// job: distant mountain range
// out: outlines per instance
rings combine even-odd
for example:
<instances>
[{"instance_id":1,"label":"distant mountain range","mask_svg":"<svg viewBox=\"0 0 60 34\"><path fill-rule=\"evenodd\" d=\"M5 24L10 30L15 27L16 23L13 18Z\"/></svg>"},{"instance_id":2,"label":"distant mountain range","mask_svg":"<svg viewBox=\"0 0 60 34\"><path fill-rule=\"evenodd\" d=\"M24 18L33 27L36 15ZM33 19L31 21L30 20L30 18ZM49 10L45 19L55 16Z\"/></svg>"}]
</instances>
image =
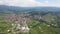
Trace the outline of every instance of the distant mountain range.
<instances>
[{"instance_id":1,"label":"distant mountain range","mask_svg":"<svg viewBox=\"0 0 60 34\"><path fill-rule=\"evenodd\" d=\"M48 11L60 11L60 8L58 7L23 7L11 6L4 5L0 5L0 11L6 11L4 10L13 11L28 11L37 10Z\"/></svg>"}]
</instances>

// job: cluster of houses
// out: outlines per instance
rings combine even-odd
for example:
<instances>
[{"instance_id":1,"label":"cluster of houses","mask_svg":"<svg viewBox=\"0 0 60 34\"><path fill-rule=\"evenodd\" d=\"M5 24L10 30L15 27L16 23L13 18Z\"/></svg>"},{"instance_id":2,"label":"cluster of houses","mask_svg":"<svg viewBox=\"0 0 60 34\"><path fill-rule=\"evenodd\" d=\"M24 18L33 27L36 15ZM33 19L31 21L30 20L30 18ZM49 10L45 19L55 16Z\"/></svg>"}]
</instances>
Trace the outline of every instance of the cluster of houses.
<instances>
[{"instance_id":1,"label":"cluster of houses","mask_svg":"<svg viewBox=\"0 0 60 34\"><path fill-rule=\"evenodd\" d=\"M10 21L20 21L21 22L21 21L25 21L26 20L26 22L31 22L31 19L30 18L27 18L22 15L22 16L17 16L18 15L12 14L12 15L8 15L8 16L6 16L6 19ZM23 17L22 16L23 16Z\"/></svg>"},{"instance_id":2,"label":"cluster of houses","mask_svg":"<svg viewBox=\"0 0 60 34\"><path fill-rule=\"evenodd\" d=\"M29 32L29 28L26 23L27 23L28 19L29 21L30 19L22 17L19 17L14 14L6 17L9 21L13 22L12 23L12 28L14 31L21 32Z\"/></svg>"}]
</instances>

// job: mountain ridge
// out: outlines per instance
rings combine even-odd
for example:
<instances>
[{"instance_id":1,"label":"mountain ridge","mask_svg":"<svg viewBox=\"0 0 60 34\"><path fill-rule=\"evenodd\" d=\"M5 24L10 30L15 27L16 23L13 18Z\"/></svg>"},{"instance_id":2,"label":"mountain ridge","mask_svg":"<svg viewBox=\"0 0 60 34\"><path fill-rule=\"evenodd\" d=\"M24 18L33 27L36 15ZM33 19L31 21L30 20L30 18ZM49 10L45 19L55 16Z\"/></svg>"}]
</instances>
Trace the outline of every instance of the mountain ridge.
<instances>
[{"instance_id":1,"label":"mountain ridge","mask_svg":"<svg viewBox=\"0 0 60 34\"><path fill-rule=\"evenodd\" d=\"M11 6L4 5L0 5L0 10L5 10L14 11L18 11L29 10L41 10L48 11L46 10L55 11L60 11L60 8L58 7L23 7Z\"/></svg>"}]
</instances>

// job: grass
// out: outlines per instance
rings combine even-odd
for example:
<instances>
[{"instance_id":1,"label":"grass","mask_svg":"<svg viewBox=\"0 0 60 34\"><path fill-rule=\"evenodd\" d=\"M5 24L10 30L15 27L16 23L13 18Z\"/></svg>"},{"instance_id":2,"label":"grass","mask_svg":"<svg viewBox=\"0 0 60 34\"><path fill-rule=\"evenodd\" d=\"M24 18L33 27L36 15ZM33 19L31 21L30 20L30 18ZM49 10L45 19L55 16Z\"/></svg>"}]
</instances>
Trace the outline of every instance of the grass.
<instances>
[{"instance_id":1,"label":"grass","mask_svg":"<svg viewBox=\"0 0 60 34\"><path fill-rule=\"evenodd\" d=\"M27 34L29 33L30 34L60 34L60 29L59 28L49 27L47 26L48 24L44 22L40 22L38 21L34 20L30 23L27 23L30 29L31 30L27 33L22 33L24 32L20 33L17 34ZM11 23L10 22L5 20L4 18L0 16L0 34L14 34L10 31L9 33L7 30L11 30L12 26L11 28Z\"/></svg>"}]
</instances>

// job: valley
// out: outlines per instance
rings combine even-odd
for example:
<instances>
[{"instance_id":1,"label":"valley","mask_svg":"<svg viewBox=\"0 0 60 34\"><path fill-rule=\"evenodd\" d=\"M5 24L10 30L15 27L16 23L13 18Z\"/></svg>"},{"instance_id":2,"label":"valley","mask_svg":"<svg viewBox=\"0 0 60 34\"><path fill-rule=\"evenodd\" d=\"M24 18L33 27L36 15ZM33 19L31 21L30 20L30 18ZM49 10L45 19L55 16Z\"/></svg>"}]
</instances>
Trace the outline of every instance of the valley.
<instances>
[{"instance_id":1,"label":"valley","mask_svg":"<svg viewBox=\"0 0 60 34\"><path fill-rule=\"evenodd\" d=\"M48 9L48 8L51 8L51 7L48 7L48 8L45 7L43 7L44 9L42 9L42 7L41 8L38 8L38 7L37 8L26 8L26 7L22 10L22 7L21 8L15 9L16 7L13 8L13 11L10 6L5 6L5 7L2 7L0 8L0 34L60 34L60 10L59 10L60 8L56 8L54 9L54 7L52 8L52 9ZM6 7L10 7L9 9L7 8ZM3 8L5 8L4 10ZM47 8L48 10L46 10ZM52 10L53 8L54 10ZM2 9L2 10L1 10ZM19 10L18 9L19 9ZM20 10L21 9L21 10ZM42 9L42 10L41 9ZM56 9L56 10L55 10Z\"/></svg>"}]
</instances>

